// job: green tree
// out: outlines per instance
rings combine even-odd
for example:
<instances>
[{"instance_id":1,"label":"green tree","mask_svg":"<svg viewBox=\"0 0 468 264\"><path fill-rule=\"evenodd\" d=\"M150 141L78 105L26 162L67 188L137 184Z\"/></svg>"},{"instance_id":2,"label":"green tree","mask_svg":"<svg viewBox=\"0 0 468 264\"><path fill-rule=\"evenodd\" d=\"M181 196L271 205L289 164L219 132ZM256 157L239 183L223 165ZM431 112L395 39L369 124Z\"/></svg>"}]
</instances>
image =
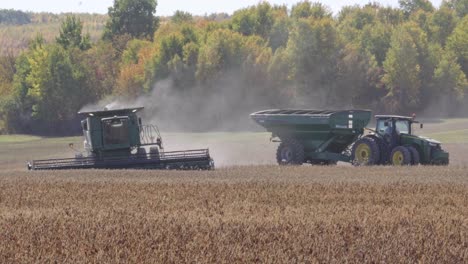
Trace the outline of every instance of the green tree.
<instances>
[{"instance_id":1,"label":"green tree","mask_svg":"<svg viewBox=\"0 0 468 264\"><path fill-rule=\"evenodd\" d=\"M447 114L454 114L463 101L465 95L468 91L468 82L466 77L457 61L457 59L454 53L448 50L442 57L434 73L434 85L435 89L434 97L438 99L433 102L434 105L438 105L441 110Z\"/></svg>"},{"instance_id":2,"label":"green tree","mask_svg":"<svg viewBox=\"0 0 468 264\"><path fill-rule=\"evenodd\" d=\"M389 111L394 112L399 112L418 109L420 106L421 81L420 76L421 68L418 62L418 51L410 33L402 27L395 30L392 36L391 45L383 65L384 65L385 74L383 78L383 82L386 86L388 92L386 96L385 101Z\"/></svg>"},{"instance_id":3,"label":"green tree","mask_svg":"<svg viewBox=\"0 0 468 264\"><path fill-rule=\"evenodd\" d=\"M178 10L177 10L171 18L171 20L173 23L180 24L185 23L189 23L193 22L193 17L191 13Z\"/></svg>"},{"instance_id":4,"label":"green tree","mask_svg":"<svg viewBox=\"0 0 468 264\"><path fill-rule=\"evenodd\" d=\"M285 48L287 44L289 38L290 24L291 26L290 20L286 15L277 18L271 30L269 37L269 44L271 48L275 51L279 48L281 47Z\"/></svg>"},{"instance_id":5,"label":"green tree","mask_svg":"<svg viewBox=\"0 0 468 264\"><path fill-rule=\"evenodd\" d=\"M452 33L455 28L457 24L457 19L456 15L454 11L446 7L443 6L437 10L432 17L431 26L432 39L443 46L445 46L448 36Z\"/></svg>"},{"instance_id":6,"label":"green tree","mask_svg":"<svg viewBox=\"0 0 468 264\"><path fill-rule=\"evenodd\" d=\"M203 82L207 82L211 79L216 77L220 72L228 70L232 67L240 67L245 57L245 55L242 49L243 45L243 37L239 33L230 31L230 30L221 29L213 32L209 35L206 41L206 44L201 47L197 67L197 79Z\"/></svg>"},{"instance_id":7,"label":"green tree","mask_svg":"<svg viewBox=\"0 0 468 264\"><path fill-rule=\"evenodd\" d=\"M426 0L398 0L399 4L401 8L405 14L407 16L419 10L422 10L428 12L433 12L434 8L430 1Z\"/></svg>"},{"instance_id":8,"label":"green tree","mask_svg":"<svg viewBox=\"0 0 468 264\"><path fill-rule=\"evenodd\" d=\"M442 7L447 7L451 9L455 10L455 11L459 18L461 18L465 17L468 13L468 2L465 0L443 0L441 6Z\"/></svg>"},{"instance_id":9,"label":"green tree","mask_svg":"<svg viewBox=\"0 0 468 264\"><path fill-rule=\"evenodd\" d=\"M312 17L316 19L329 18L333 15L332 14L331 12L327 7L322 4L318 2L313 3L307 0L306 1L300 2L294 5L291 10L291 17L295 19L305 18L309 18Z\"/></svg>"},{"instance_id":10,"label":"green tree","mask_svg":"<svg viewBox=\"0 0 468 264\"><path fill-rule=\"evenodd\" d=\"M384 61L386 57L387 52L390 47L391 38L392 32L391 28L381 23L375 23L377 24L369 25L365 26L361 33L360 40L360 44L362 49L367 51L371 53L375 58L379 66L382 66Z\"/></svg>"},{"instance_id":11,"label":"green tree","mask_svg":"<svg viewBox=\"0 0 468 264\"><path fill-rule=\"evenodd\" d=\"M89 33L83 37L82 32L83 25L80 19L74 16L67 16L65 20L62 23L59 36L56 38L56 42L64 48L67 49L71 47L75 47L85 51L91 47L90 37Z\"/></svg>"},{"instance_id":12,"label":"green tree","mask_svg":"<svg viewBox=\"0 0 468 264\"><path fill-rule=\"evenodd\" d=\"M60 45L36 45L35 48L30 50L19 58L17 66L18 70L15 76L14 87L16 100L18 104L18 130L24 133L64 133L57 128L67 122L74 119L78 110L91 99L88 82L89 70L82 62L80 58L81 54L63 49Z\"/></svg>"},{"instance_id":13,"label":"green tree","mask_svg":"<svg viewBox=\"0 0 468 264\"><path fill-rule=\"evenodd\" d=\"M108 10L109 19L106 25L103 37L106 39L111 39L118 35L123 35L127 34L135 38L143 38L152 39L155 31L157 29L159 22L158 18L155 16L157 4L156 0L114 0L114 5Z\"/></svg>"},{"instance_id":14,"label":"green tree","mask_svg":"<svg viewBox=\"0 0 468 264\"><path fill-rule=\"evenodd\" d=\"M258 27L259 21L257 20L254 8L247 8L249 9L244 9L237 11L233 14L231 25L231 26L233 30L242 34L246 36L250 36L251 35L256 34L256 28Z\"/></svg>"},{"instance_id":15,"label":"green tree","mask_svg":"<svg viewBox=\"0 0 468 264\"><path fill-rule=\"evenodd\" d=\"M352 44L348 44L342 51L340 60L338 62L338 87L340 87L340 92L336 94L337 97L341 97L340 100L345 103L351 104L356 107L368 108L373 107L378 103L380 98L385 95L382 86L381 79L382 71L375 58L371 53Z\"/></svg>"},{"instance_id":16,"label":"green tree","mask_svg":"<svg viewBox=\"0 0 468 264\"><path fill-rule=\"evenodd\" d=\"M327 18L318 20L313 18L307 19L299 19L295 24L291 32L287 48L292 64L292 75L298 90L298 95L302 95L304 101L317 100L317 103L327 104L332 102L336 91L335 82L337 75L337 63L339 51L341 47L337 32L334 27L331 19Z\"/></svg>"},{"instance_id":17,"label":"green tree","mask_svg":"<svg viewBox=\"0 0 468 264\"><path fill-rule=\"evenodd\" d=\"M451 51L458 57L458 61L463 71L467 76L468 72L468 16L465 16L458 24L451 35L449 37L447 41L447 48Z\"/></svg>"}]
</instances>

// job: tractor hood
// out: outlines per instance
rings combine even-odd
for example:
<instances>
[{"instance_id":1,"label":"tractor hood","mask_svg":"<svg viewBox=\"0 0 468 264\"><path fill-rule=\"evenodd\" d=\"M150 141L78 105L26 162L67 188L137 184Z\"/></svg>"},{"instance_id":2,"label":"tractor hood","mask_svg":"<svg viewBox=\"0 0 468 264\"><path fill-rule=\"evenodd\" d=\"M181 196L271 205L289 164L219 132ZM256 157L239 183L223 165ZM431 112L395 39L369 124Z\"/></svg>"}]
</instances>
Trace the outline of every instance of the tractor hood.
<instances>
[{"instance_id":1,"label":"tractor hood","mask_svg":"<svg viewBox=\"0 0 468 264\"><path fill-rule=\"evenodd\" d=\"M440 145L441 143L441 142L427 137L421 136L417 136L421 139L427 142L432 145Z\"/></svg>"}]
</instances>

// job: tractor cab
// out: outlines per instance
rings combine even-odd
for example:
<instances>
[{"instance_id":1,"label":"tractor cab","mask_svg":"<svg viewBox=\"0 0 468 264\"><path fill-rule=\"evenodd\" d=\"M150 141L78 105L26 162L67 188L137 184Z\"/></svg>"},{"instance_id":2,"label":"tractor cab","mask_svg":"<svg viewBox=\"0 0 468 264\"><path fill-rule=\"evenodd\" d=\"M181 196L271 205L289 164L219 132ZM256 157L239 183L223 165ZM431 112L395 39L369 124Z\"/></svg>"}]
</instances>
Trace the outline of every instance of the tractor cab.
<instances>
[{"instance_id":1,"label":"tractor cab","mask_svg":"<svg viewBox=\"0 0 468 264\"><path fill-rule=\"evenodd\" d=\"M412 135L412 124L420 122L414 120L414 117L399 116L391 115L376 115L376 130L379 134L384 136L388 135L392 136L393 135L402 135L400 134ZM423 128L423 124L420 124L420 127Z\"/></svg>"}]
</instances>

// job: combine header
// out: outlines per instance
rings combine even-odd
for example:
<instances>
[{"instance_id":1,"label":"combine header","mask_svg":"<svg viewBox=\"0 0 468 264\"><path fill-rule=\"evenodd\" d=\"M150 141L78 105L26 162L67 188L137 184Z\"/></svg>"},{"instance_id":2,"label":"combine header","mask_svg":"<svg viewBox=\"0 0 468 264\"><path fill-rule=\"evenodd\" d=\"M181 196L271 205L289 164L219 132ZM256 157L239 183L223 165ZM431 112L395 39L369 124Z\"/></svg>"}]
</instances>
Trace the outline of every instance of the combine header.
<instances>
[{"instance_id":1,"label":"combine header","mask_svg":"<svg viewBox=\"0 0 468 264\"><path fill-rule=\"evenodd\" d=\"M77 154L75 158L40 160L35 160L28 163L28 170L55 170L78 169L153 169L206 170L214 168L214 163L207 149L179 151L164 152L161 135L157 127L153 125L143 125L137 113L144 108L137 108L84 112L78 112L86 118L80 122L84 136L84 153Z\"/></svg>"}]
</instances>

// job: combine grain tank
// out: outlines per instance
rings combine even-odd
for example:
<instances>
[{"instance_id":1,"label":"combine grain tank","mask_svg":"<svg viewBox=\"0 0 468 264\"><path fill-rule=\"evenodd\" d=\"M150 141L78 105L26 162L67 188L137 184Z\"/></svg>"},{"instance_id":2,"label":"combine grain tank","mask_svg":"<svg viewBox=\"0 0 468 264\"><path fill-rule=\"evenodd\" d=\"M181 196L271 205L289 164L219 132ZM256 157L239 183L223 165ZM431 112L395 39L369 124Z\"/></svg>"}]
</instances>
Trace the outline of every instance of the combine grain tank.
<instances>
[{"instance_id":1,"label":"combine grain tank","mask_svg":"<svg viewBox=\"0 0 468 264\"><path fill-rule=\"evenodd\" d=\"M83 112L77 113L85 117L81 122L84 138L84 152L77 154L74 158L39 160L35 160L28 163L28 169L33 170L91 169L213 169L214 163L207 149L164 152L162 139L158 127L153 125L143 125L138 113L144 108L136 108Z\"/></svg>"}]
</instances>

